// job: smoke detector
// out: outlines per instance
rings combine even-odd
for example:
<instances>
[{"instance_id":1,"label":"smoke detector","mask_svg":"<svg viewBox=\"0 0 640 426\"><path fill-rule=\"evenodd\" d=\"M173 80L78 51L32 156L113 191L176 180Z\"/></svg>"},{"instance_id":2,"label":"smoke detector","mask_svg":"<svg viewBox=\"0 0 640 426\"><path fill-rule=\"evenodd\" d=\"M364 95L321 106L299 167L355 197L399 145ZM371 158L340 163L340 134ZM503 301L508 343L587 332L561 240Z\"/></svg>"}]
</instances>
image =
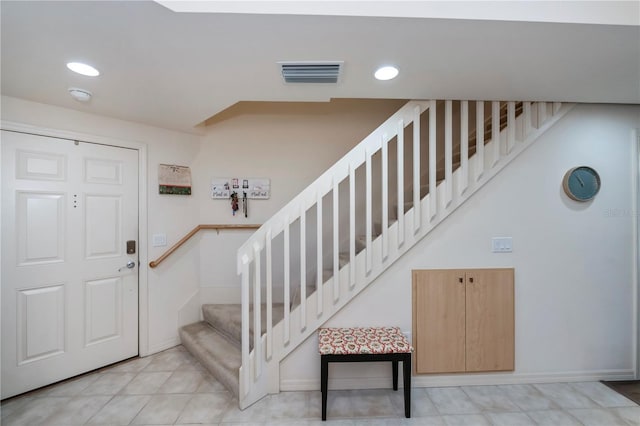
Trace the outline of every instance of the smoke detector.
<instances>
[{"instance_id":1,"label":"smoke detector","mask_svg":"<svg viewBox=\"0 0 640 426\"><path fill-rule=\"evenodd\" d=\"M78 88L69 88L68 90L71 96L76 100L80 102L87 102L91 101L92 93L86 90Z\"/></svg>"}]
</instances>

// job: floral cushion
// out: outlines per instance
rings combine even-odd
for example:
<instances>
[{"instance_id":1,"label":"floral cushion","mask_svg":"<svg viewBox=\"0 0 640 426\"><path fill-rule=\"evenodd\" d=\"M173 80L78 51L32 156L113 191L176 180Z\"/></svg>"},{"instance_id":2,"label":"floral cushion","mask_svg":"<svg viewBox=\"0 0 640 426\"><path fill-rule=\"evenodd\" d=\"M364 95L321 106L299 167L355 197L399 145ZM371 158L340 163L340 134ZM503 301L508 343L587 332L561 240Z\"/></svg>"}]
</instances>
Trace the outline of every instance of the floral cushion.
<instances>
[{"instance_id":1,"label":"floral cushion","mask_svg":"<svg viewBox=\"0 0 640 426\"><path fill-rule=\"evenodd\" d=\"M414 350L406 338L402 333L399 327L371 327L361 328L357 328L320 328L318 332L319 344L319 353L323 355L336 354L340 355L353 354L378 354L401 353L409 353Z\"/></svg>"}]
</instances>

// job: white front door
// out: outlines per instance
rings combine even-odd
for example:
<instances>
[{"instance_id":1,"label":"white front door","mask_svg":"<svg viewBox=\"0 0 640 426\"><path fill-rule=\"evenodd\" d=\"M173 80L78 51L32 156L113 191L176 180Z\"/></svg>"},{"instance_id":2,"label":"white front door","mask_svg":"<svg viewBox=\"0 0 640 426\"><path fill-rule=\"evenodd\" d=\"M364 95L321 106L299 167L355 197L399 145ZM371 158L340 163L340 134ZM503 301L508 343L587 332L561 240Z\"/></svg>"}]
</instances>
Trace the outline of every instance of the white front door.
<instances>
[{"instance_id":1,"label":"white front door","mask_svg":"<svg viewBox=\"0 0 640 426\"><path fill-rule=\"evenodd\" d=\"M5 398L128 358L138 354L138 150L129 149L7 131L1 132L2 185L2 258L1 262L2 346L1 397Z\"/></svg>"}]
</instances>

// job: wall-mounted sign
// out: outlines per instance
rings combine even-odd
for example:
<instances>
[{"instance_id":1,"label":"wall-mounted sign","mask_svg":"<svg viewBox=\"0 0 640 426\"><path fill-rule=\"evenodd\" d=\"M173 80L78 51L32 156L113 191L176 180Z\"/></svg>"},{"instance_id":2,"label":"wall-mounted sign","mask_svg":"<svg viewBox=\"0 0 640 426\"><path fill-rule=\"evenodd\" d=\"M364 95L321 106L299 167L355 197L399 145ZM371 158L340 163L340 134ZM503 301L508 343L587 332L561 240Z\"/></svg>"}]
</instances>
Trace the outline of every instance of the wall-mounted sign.
<instances>
[{"instance_id":1,"label":"wall-mounted sign","mask_svg":"<svg viewBox=\"0 0 640 426\"><path fill-rule=\"evenodd\" d=\"M229 199L232 193L237 192L241 199L246 193L246 198L251 199L270 199L270 179L266 178L245 178L229 177L227 178L213 178L211 192L213 199Z\"/></svg>"},{"instance_id":2,"label":"wall-mounted sign","mask_svg":"<svg viewBox=\"0 0 640 426\"><path fill-rule=\"evenodd\" d=\"M159 193L162 194L191 195L191 175L190 168L186 166L169 165L160 163L158 171Z\"/></svg>"}]
</instances>

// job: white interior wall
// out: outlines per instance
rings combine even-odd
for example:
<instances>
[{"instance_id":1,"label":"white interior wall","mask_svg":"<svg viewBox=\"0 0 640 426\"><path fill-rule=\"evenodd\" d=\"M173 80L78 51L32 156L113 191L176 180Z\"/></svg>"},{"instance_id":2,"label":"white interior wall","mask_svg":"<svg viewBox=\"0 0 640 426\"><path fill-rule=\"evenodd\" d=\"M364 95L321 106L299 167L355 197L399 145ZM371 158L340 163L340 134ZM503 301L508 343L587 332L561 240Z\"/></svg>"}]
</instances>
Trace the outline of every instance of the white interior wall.
<instances>
[{"instance_id":1,"label":"white interior wall","mask_svg":"<svg viewBox=\"0 0 640 426\"><path fill-rule=\"evenodd\" d=\"M639 107L623 106L580 105L458 211L331 321L329 325L397 324L410 333L410 270L415 268L515 266L516 270L516 373L491 375L488 380L476 375L477 380L508 381L523 378L628 376L634 367L634 297L632 243L635 205L631 200L631 149L630 129L640 127ZM148 147L148 239L155 233L166 233L170 245L198 223L231 223L230 207L207 196L211 177L232 175L265 176L272 178L273 197L267 202L252 202L249 223L261 223L351 147L334 144L334 138L316 139L312 130L290 117L259 117L250 130L243 130L246 118L208 130L201 148L200 137L2 96L2 120L141 143ZM149 353L177 344L178 311L198 289L198 284L225 287L235 280L235 252L246 236L209 232L193 240L153 271L148 269ZM318 364L314 336L282 363L282 389L319 389ZM594 202L578 208L561 193L561 178L567 169L578 164L591 164L601 173L603 189ZM192 166L194 195L190 197L157 195L157 164L172 163ZM363 363L352 368L332 367L332 386L349 386L386 383L389 372ZM515 239L513 254L490 254L490 237L509 235ZM457 380L450 376L417 378L421 384ZM149 247L149 261L166 249ZM281 146L283 128L292 137L287 145ZM465 374L463 381L474 380ZM228 159L239 157L237 164Z\"/></svg>"},{"instance_id":2,"label":"white interior wall","mask_svg":"<svg viewBox=\"0 0 640 426\"><path fill-rule=\"evenodd\" d=\"M275 107L278 112L249 112L236 115L207 127L202 148L194 164L194 180L202 184L192 192L198 200L199 223L262 224L403 105L404 101L356 101L352 103L343 100L332 106L325 106L319 114L317 105L310 104L309 109L302 105L296 110L281 110ZM200 295L194 297L198 302L187 305L183 314L187 322L197 317L200 303L238 303L240 297L236 253L252 231L206 231L199 240L201 288ZM249 200L249 217L245 218L240 211L233 217L229 200L212 200L207 185L215 177L233 177L265 177L271 179L271 198L267 200ZM309 212L307 226L313 226L315 212ZM274 295L274 301L282 297L281 291ZM291 233L292 242L300 238ZM300 275L292 272L292 281ZM283 286L280 282L274 281L274 286Z\"/></svg>"},{"instance_id":3,"label":"white interior wall","mask_svg":"<svg viewBox=\"0 0 640 426\"><path fill-rule=\"evenodd\" d=\"M147 146L147 195L147 233L149 241L140 241L140 249L148 245L148 259L141 258L141 267L147 270L148 336L140 335L143 352L153 353L178 344L177 326L179 309L188 299L189 294L197 288L199 281L199 252L192 247L197 243L192 241L169 258L155 269L148 268L147 263L161 255L168 247L151 247L151 238L154 233L165 233L169 245L179 240L197 223L197 199L192 196L159 195L157 177L158 164L164 163L186 165L191 165L198 152L202 136L171 131L76 111L3 96L1 102L2 120L49 129L89 135L121 141L140 143ZM195 188L200 182L194 182Z\"/></svg>"},{"instance_id":4,"label":"white interior wall","mask_svg":"<svg viewBox=\"0 0 640 426\"><path fill-rule=\"evenodd\" d=\"M333 111L327 110L322 113L300 109L288 113L268 114L240 114L206 128L206 135L188 134L90 114L90 106L83 112L2 96L2 120L53 130L86 135L115 140L140 143L147 147L147 241L139 244L148 246L148 259L141 258L141 268L146 268L148 295L148 336L140 335L143 356L180 344L177 332L179 325L198 320L201 302L239 302L238 281L235 265L237 249L252 231L206 231L200 233L154 269L147 267L148 262L156 258L198 224L217 223L262 223L272 215L398 108L403 101L374 101L354 109L346 100ZM269 200L252 200L249 205L251 215L246 219L240 215L232 216L229 201L210 199L211 178L223 176L270 177L273 193ZM158 195L157 170L159 164L174 164L190 166L192 173L192 196ZM151 238L156 233L166 234L167 247L151 247Z\"/></svg>"},{"instance_id":5,"label":"white interior wall","mask_svg":"<svg viewBox=\"0 0 640 426\"><path fill-rule=\"evenodd\" d=\"M635 366L636 296L634 245L635 198L633 181L637 176L637 154L630 134L640 121L640 106L579 105L459 209L325 325L332 326L399 325L406 334L411 334L411 270L426 268L469 268L514 267L516 272L516 369L513 373L425 376L414 378L417 385L592 379L597 378L633 378ZM316 336L312 336L281 363L281 390L319 389L319 359ZM390 387L391 369L385 364L331 365L330 388ZM576 165L590 165L600 173L603 188L592 202L581 204L570 201L563 193L561 182L565 172ZM513 254L490 253L491 238L495 236L513 236Z\"/></svg>"}]
</instances>

